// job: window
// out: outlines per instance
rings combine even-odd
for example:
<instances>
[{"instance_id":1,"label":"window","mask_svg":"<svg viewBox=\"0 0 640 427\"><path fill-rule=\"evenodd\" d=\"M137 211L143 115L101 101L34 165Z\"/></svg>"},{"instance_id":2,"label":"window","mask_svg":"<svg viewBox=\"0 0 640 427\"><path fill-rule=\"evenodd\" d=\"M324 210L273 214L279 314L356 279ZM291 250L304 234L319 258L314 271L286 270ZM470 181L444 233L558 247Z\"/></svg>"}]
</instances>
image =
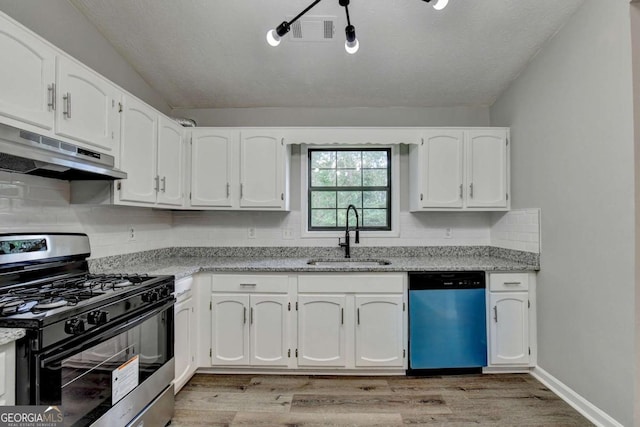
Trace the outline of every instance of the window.
<instances>
[{"instance_id":1,"label":"window","mask_svg":"<svg viewBox=\"0 0 640 427\"><path fill-rule=\"evenodd\" d=\"M308 149L308 231L333 230L344 230L346 223L346 209L352 203L358 211L361 228L365 230L391 230L391 148L356 149L352 148L343 149ZM349 224L355 226L355 219L351 213Z\"/></svg>"}]
</instances>

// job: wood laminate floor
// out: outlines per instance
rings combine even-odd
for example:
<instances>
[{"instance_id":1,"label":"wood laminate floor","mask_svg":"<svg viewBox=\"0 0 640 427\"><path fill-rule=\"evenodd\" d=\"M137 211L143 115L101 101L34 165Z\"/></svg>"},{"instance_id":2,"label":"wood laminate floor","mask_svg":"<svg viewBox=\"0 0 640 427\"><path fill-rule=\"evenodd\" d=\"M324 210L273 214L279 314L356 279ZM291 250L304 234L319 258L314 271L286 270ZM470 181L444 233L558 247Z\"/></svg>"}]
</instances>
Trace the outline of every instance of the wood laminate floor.
<instances>
[{"instance_id":1,"label":"wood laminate floor","mask_svg":"<svg viewBox=\"0 0 640 427\"><path fill-rule=\"evenodd\" d=\"M176 408L172 426L181 427L212 426L393 426L409 425L448 426L588 426L593 425L529 374L517 374L427 377L371 377L303 376L211 375L199 374L194 376L176 397Z\"/></svg>"}]
</instances>

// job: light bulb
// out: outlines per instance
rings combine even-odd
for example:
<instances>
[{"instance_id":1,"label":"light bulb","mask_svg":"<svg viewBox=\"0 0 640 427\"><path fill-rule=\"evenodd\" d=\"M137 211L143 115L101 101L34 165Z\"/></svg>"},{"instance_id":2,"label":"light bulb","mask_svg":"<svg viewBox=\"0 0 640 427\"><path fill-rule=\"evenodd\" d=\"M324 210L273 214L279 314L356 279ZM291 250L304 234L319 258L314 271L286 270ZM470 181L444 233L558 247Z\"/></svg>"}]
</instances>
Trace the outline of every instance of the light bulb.
<instances>
[{"instance_id":1,"label":"light bulb","mask_svg":"<svg viewBox=\"0 0 640 427\"><path fill-rule=\"evenodd\" d=\"M449 0L437 0L437 2L433 5L434 9L439 10L440 10L444 9L447 5Z\"/></svg>"},{"instance_id":2,"label":"light bulb","mask_svg":"<svg viewBox=\"0 0 640 427\"><path fill-rule=\"evenodd\" d=\"M355 54L359 49L359 42L357 38L352 42L346 41L345 44L345 49L347 53L351 54Z\"/></svg>"},{"instance_id":3,"label":"light bulb","mask_svg":"<svg viewBox=\"0 0 640 427\"><path fill-rule=\"evenodd\" d=\"M271 30L267 32L266 39L269 45L275 47L279 45L281 41L280 37L277 33L275 29L271 29Z\"/></svg>"}]
</instances>

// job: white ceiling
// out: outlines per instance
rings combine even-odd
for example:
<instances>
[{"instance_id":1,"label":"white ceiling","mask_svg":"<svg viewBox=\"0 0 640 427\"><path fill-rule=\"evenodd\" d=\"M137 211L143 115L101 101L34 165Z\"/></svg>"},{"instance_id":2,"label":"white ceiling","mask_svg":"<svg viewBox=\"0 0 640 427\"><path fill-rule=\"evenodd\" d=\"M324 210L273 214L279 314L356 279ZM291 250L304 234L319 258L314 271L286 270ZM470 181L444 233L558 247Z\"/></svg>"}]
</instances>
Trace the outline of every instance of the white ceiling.
<instances>
[{"instance_id":1,"label":"white ceiling","mask_svg":"<svg viewBox=\"0 0 640 427\"><path fill-rule=\"evenodd\" d=\"M491 105L543 45L573 14L584 0L451 0L446 10L437 11L421 0L352 0L349 10L361 46L358 54L348 55L344 49L345 13L336 0L325 0L307 14L336 16L336 38L329 42L291 42L289 33L277 49L267 46L265 33L310 4L308 0L71 0L145 79L173 107L196 108L269 107L387 107L480 106Z\"/></svg>"}]
</instances>

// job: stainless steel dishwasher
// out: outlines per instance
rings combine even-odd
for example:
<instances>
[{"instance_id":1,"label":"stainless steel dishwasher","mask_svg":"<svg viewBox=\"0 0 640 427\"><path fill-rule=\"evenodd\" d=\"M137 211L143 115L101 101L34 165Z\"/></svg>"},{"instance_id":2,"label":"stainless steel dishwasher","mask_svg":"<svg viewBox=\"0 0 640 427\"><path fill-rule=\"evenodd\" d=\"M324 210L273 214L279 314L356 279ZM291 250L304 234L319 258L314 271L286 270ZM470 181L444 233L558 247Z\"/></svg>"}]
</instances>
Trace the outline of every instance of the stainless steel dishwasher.
<instances>
[{"instance_id":1,"label":"stainless steel dishwasher","mask_svg":"<svg viewBox=\"0 0 640 427\"><path fill-rule=\"evenodd\" d=\"M487 363L486 303L485 288L485 272L409 272L409 373L419 374L424 370L442 370L452 372L479 372Z\"/></svg>"}]
</instances>

